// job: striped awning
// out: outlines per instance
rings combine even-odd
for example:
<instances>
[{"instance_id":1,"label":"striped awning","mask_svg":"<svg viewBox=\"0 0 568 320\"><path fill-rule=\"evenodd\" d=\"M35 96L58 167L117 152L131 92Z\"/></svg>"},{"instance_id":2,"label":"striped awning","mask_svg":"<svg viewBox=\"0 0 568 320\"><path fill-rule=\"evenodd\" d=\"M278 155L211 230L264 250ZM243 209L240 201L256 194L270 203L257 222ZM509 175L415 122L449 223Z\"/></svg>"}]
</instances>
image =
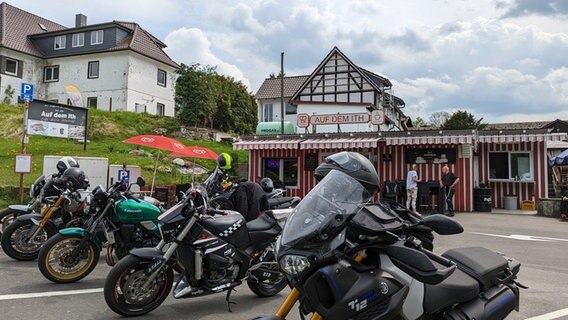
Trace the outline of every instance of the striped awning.
<instances>
[{"instance_id":1,"label":"striped awning","mask_svg":"<svg viewBox=\"0 0 568 320\"><path fill-rule=\"evenodd\" d=\"M378 144L380 137L368 138L359 138L354 137L350 138L329 138L309 139L305 140L300 143L300 150L309 149L333 149L356 148L376 148Z\"/></svg>"},{"instance_id":2,"label":"striped awning","mask_svg":"<svg viewBox=\"0 0 568 320\"><path fill-rule=\"evenodd\" d=\"M549 133L545 134L519 134L515 135L511 134L509 135L505 134L499 135L480 135L478 141L481 143L508 143L531 142L558 141L565 140L567 136L565 133Z\"/></svg>"},{"instance_id":3,"label":"striped awning","mask_svg":"<svg viewBox=\"0 0 568 320\"><path fill-rule=\"evenodd\" d=\"M446 136L406 136L390 137L386 137L386 145L413 145L436 144L471 144L473 141L473 135L463 135L455 136L450 135Z\"/></svg>"},{"instance_id":4,"label":"striped awning","mask_svg":"<svg viewBox=\"0 0 568 320\"><path fill-rule=\"evenodd\" d=\"M248 150L271 149L298 149L298 144L304 139L272 139L270 140L252 140L240 141L233 144L233 150Z\"/></svg>"}]
</instances>

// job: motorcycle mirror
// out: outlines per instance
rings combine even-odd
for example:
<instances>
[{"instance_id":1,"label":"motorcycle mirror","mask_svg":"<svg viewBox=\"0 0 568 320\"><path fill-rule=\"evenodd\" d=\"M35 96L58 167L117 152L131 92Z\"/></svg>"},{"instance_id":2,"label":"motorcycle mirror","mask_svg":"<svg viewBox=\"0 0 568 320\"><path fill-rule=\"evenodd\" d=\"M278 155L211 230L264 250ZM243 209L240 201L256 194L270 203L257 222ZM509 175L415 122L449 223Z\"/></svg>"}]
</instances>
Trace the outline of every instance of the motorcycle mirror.
<instances>
[{"instance_id":1,"label":"motorcycle mirror","mask_svg":"<svg viewBox=\"0 0 568 320\"><path fill-rule=\"evenodd\" d=\"M449 235L461 233L464 231L463 227L459 223L453 219L444 215L440 214L436 214L425 217L420 224L430 227L432 230L441 235Z\"/></svg>"},{"instance_id":2,"label":"motorcycle mirror","mask_svg":"<svg viewBox=\"0 0 568 320\"><path fill-rule=\"evenodd\" d=\"M141 186L141 188L145 186L145 180L141 177L139 176L136 181L136 183L140 188Z\"/></svg>"}]
</instances>

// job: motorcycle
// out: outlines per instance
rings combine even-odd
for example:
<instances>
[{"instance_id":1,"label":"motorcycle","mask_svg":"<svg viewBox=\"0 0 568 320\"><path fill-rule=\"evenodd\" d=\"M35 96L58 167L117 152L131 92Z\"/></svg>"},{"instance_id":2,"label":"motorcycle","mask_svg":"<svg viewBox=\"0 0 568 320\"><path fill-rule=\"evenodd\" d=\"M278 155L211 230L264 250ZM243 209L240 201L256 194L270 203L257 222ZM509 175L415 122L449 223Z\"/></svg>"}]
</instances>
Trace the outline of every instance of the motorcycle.
<instances>
[{"instance_id":1,"label":"motorcycle","mask_svg":"<svg viewBox=\"0 0 568 320\"><path fill-rule=\"evenodd\" d=\"M42 200L33 200L32 203L41 201L44 206L40 214L33 213L33 207L29 205L21 210L18 214L25 209L28 213L14 217L13 222L9 224L3 232L0 242L3 250L10 257L16 260L27 261L37 259L41 247L47 240L56 234L59 229L70 226L81 225L83 216L84 198L80 192L69 186L57 186L48 184L36 198ZM46 187L50 191L44 190ZM8 215L4 218L8 219Z\"/></svg>"},{"instance_id":2,"label":"motorcycle","mask_svg":"<svg viewBox=\"0 0 568 320\"><path fill-rule=\"evenodd\" d=\"M86 199L86 212L89 218L83 227L64 228L46 242L41 248L38 258L38 267L45 278L57 283L68 283L77 281L87 276L97 266L101 249L106 248L106 263L112 266L116 263L115 254L120 259L127 255L130 249L157 245L160 240L157 228L157 218L161 213L159 208L148 202L137 199L125 186L122 181L113 184L107 192L102 186L98 185ZM145 185L143 178L138 178L136 184L142 187Z\"/></svg>"},{"instance_id":3,"label":"motorcycle","mask_svg":"<svg viewBox=\"0 0 568 320\"><path fill-rule=\"evenodd\" d=\"M286 286L286 280L275 261L273 244L283 228L270 211L246 224L242 215L234 211L221 211L208 206L207 185L191 188L183 195L182 200L159 217L159 228L162 240L156 247L135 249L129 255L118 262L108 274L104 287L104 295L107 305L115 312L124 316L139 316L150 312L159 306L164 301L174 285L172 267L178 260L182 265L184 270L173 290L173 297L177 299L197 297L227 291L226 300L230 306L230 293L245 280L248 286L256 295L265 297L275 295Z\"/></svg>"},{"instance_id":4,"label":"motorcycle","mask_svg":"<svg viewBox=\"0 0 568 320\"><path fill-rule=\"evenodd\" d=\"M300 316L311 314L312 319L503 319L511 312L519 309L519 288L527 288L515 281L521 265L518 261L482 247L451 249L440 256L423 248L419 240L409 235L413 228L425 226L439 234L455 234L463 232L463 227L453 219L442 215L432 215L413 223L400 219L384 219L397 214L385 205L369 203L371 196L357 180L341 171L333 170L305 197L288 219L277 249L277 255L281 269L286 274L292 290L274 316L264 316L253 318L257 320L280 320L286 318L296 302L300 301Z\"/></svg>"}]
</instances>

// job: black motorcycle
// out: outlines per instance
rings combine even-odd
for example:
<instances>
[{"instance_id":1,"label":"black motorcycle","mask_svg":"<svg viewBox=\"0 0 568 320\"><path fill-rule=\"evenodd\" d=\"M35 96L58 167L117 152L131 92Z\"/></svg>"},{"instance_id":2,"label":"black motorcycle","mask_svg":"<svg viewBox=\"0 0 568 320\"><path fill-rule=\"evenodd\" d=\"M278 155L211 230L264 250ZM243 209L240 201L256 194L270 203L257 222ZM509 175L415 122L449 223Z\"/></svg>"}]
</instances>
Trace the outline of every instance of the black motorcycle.
<instances>
[{"instance_id":1,"label":"black motorcycle","mask_svg":"<svg viewBox=\"0 0 568 320\"><path fill-rule=\"evenodd\" d=\"M251 290L258 296L274 296L286 286L286 279L279 269L274 256L273 245L282 229L269 210L262 216L247 223L242 215L233 211L221 211L208 207L207 192L203 187L196 187L188 190L182 200L159 217L159 229L163 240L154 248L134 249L114 266L105 281L104 292L105 301L114 312L126 316L136 316L146 314L159 306L166 298L174 283L172 268L176 263L175 255L185 269L173 290L173 298L188 298L207 295L227 291L226 301L230 304L230 295L233 289L245 281Z\"/></svg>"},{"instance_id":2,"label":"black motorcycle","mask_svg":"<svg viewBox=\"0 0 568 320\"><path fill-rule=\"evenodd\" d=\"M333 170L305 197L288 219L277 249L277 255L281 269L285 272L293 289L274 315L254 318L258 320L281 320L286 318L296 302L300 301L300 313L302 317L311 313L311 319L502 319L519 307L519 287L524 287L515 280L520 268L520 263L503 255L481 247L452 249L440 256L424 249L419 240L409 234L414 229L424 225L440 234L454 234L462 232L463 228L454 220L442 215L432 215L413 223L400 219L390 219L397 214L385 205L370 203L371 195L360 182L344 172Z\"/></svg>"}]
</instances>

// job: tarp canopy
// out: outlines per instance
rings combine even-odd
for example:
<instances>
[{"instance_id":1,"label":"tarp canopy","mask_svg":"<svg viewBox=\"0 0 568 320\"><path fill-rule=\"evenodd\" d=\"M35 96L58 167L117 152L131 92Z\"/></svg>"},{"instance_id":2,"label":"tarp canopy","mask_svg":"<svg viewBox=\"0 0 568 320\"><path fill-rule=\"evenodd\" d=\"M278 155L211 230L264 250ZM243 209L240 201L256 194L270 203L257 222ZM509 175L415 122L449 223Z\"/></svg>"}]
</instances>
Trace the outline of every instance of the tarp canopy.
<instances>
[{"instance_id":1,"label":"tarp canopy","mask_svg":"<svg viewBox=\"0 0 568 320\"><path fill-rule=\"evenodd\" d=\"M568 149L566 149L558 155L549 159L549 165L553 166L554 165L568 165Z\"/></svg>"}]
</instances>

